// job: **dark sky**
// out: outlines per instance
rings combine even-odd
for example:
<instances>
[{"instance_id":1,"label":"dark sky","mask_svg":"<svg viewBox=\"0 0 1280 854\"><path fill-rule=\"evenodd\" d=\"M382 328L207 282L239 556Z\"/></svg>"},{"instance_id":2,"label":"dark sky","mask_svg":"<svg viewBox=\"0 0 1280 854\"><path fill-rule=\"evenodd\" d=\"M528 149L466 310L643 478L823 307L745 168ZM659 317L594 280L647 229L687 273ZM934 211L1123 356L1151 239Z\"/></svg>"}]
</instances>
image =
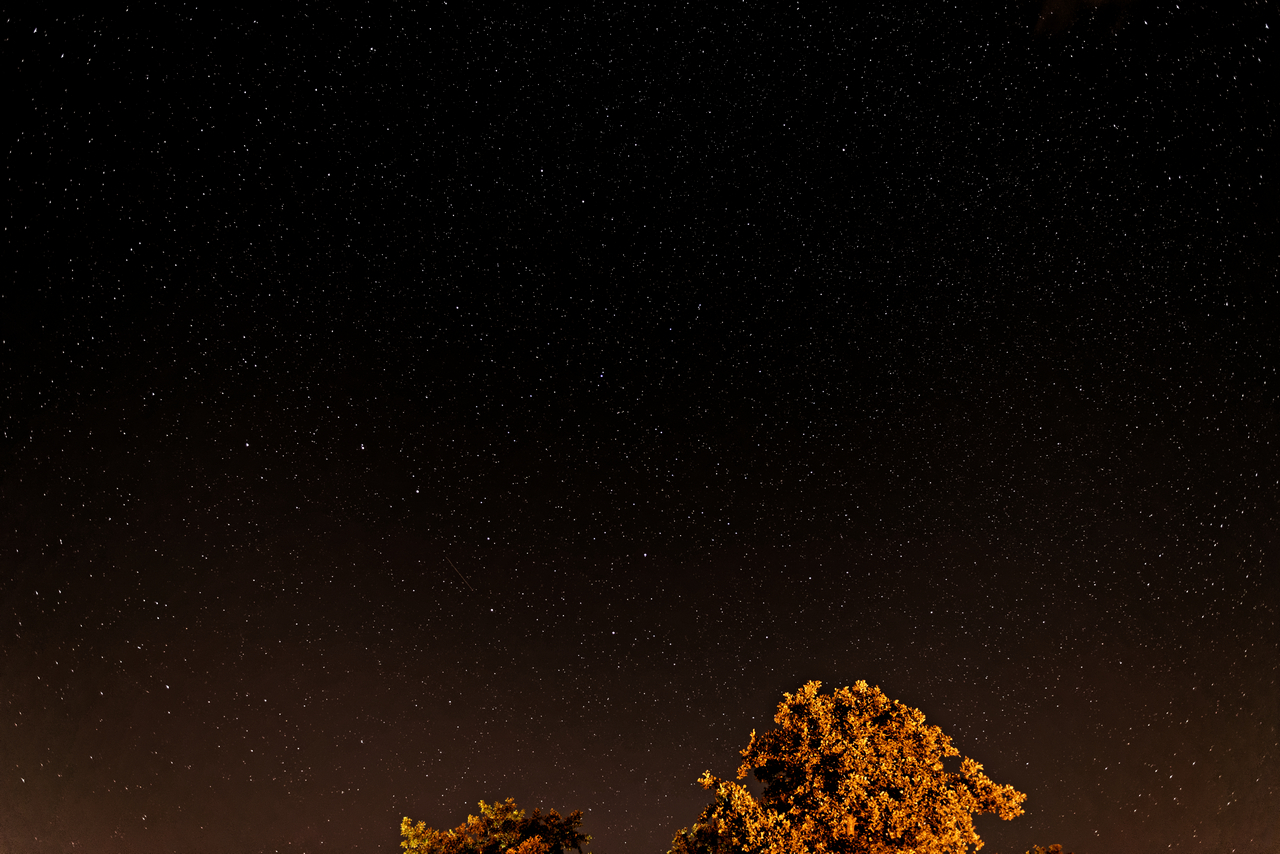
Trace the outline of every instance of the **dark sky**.
<instances>
[{"instance_id":1,"label":"dark sky","mask_svg":"<svg viewBox=\"0 0 1280 854\"><path fill-rule=\"evenodd\" d=\"M1275 851L1280 844L1277 564L1280 554L1280 326L1277 322L1274 3L1060 3L1038 4L599 5L585 12L484 12L456 1L388 11L213 14L203 6L68 19L10 12L4 24L4 258L0 334L0 852L394 852L401 815L451 827L486 798L583 812L600 851L660 854L706 803L700 772L731 776L752 728L767 729L780 695L816 678L833 687L864 679L927 714L993 777L1029 794L1022 819L979 822L990 851L1012 854L1058 841L1079 854Z\"/></svg>"}]
</instances>

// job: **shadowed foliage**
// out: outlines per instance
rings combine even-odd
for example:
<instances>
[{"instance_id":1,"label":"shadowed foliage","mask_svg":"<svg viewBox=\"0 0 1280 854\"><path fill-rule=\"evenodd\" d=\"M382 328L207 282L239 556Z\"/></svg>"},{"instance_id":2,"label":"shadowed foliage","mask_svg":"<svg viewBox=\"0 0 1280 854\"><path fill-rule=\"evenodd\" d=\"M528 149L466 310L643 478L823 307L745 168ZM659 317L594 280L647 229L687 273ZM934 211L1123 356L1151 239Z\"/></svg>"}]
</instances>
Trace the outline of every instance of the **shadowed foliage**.
<instances>
[{"instance_id":1,"label":"shadowed foliage","mask_svg":"<svg viewBox=\"0 0 1280 854\"><path fill-rule=\"evenodd\" d=\"M563 818L553 809L544 816L536 808L531 815L519 809L513 799L509 798L502 802L488 803L480 800L480 816L469 815L466 821L454 829L442 831L427 827L421 820L415 825L407 815L401 822L401 849L416 854L564 854L566 849L573 849L581 853L583 844L590 842L590 837L579 832L582 816L578 810Z\"/></svg>"}]
</instances>

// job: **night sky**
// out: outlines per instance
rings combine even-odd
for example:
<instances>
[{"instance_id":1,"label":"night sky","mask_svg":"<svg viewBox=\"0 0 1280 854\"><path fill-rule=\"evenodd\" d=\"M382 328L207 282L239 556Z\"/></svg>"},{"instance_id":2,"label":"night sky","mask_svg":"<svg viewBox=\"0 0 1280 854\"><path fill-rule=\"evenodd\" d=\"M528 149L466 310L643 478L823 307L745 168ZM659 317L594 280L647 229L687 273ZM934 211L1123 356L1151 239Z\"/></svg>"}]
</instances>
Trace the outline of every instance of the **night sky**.
<instances>
[{"instance_id":1,"label":"night sky","mask_svg":"<svg viewBox=\"0 0 1280 854\"><path fill-rule=\"evenodd\" d=\"M993 777L1029 794L1023 818L978 821L990 851L1012 854L1058 841L1079 854L1279 851L1280 291L1277 286L1275 4L1054 0L1037 3L599 5L570 13L432 2L413 9L221 13L186 5L66 19L20 9L4 21L3 257L0 314L0 852L395 852L401 816L452 827L483 799L585 812L583 828L605 854L661 854L708 800L698 775L732 776L752 728L767 729L781 695L815 678L834 688L863 679L924 712Z\"/></svg>"}]
</instances>

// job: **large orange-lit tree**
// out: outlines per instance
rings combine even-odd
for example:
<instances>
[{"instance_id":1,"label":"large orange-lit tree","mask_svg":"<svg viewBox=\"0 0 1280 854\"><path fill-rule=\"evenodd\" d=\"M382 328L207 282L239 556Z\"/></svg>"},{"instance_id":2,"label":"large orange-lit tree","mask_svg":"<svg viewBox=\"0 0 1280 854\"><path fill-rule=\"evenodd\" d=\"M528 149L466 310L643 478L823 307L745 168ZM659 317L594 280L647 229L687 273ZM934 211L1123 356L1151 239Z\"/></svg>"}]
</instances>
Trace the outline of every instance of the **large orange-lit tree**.
<instances>
[{"instance_id":1,"label":"large orange-lit tree","mask_svg":"<svg viewBox=\"0 0 1280 854\"><path fill-rule=\"evenodd\" d=\"M582 845L590 841L590 837L579 832L582 816L578 810L563 818L553 809L544 816L536 808L531 815L519 809L513 799L509 798L502 802L488 803L480 801L480 816L470 816L457 828L442 831L427 827L424 822L413 823L408 816L401 821L401 848L413 854L563 854L567 848L582 852Z\"/></svg>"},{"instance_id":2,"label":"large orange-lit tree","mask_svg":"<svg viewBox=\"0 0 1280 854\"><path fill-rule=\"evenodd\" d=\"M923 712L891 699L864 682L823 695L820 682L810 682L794 694L785 694L774 720L778 728L759 736L753 731L736 776L740 781L752 771L765 789L758 799L740 783L704 774L699 782L716 796L693 826L675 834L670 854L961 854L983 847L973 824L974 814L994 813L1006 821L1021 815L1025 794L990 780L976 761L964 757L957 772L945 771L943 759L960 755L939 727L926 725Z\"/></svg>"}]
</instances>

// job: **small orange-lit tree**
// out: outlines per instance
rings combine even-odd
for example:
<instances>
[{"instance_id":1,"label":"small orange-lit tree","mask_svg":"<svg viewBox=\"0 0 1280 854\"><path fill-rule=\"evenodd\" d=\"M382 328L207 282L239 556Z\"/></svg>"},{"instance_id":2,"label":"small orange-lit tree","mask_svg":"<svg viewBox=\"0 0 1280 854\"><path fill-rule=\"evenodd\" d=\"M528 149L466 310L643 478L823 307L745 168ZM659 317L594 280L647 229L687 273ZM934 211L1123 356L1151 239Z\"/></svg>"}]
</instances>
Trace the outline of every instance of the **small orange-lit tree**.
<instances>
[{"instance_id":1,"label":"small orange-lit tree","mask_svg":"<svg viewBox=\"0 0 1280 854\"><path fill-rule=\"evenodd\" d=\"M973 824L973 814L995 813L1007 821L1021 815L1024 794L988 779L979 763L965 757L957 773L944 770L943 758L960 755L939 727L926 725L924 713L889 698L864 682L820 696L820 682L810 682L794 694L785 694L774 720L779 727L758 737L753 730L736 777L742 781L751 770L765 788L759 799L739 783L704 774L699 782L716 795L694 826L677 832L669 854L916 854L962 854L983 847Z\"/></svg>"},{"instance_id":2,"label":"small orange-lit tree","mask_svg":"<svg viewBox=\"0 0 1280 854\"><path fill-rule=\"evenodd\" d=\"M590 841L590 836L579 833L582 815L579 810L563 818L553 809L544 816L536 808L530 816L517 807L513 799L509 798L500 803L479 802L481 815L469 816L465 822L452 830L441 831L426 827L423 821L413 824L409 817L403 817L401 825L401 848L414 854L563 854L567 848L582 852L582 845Z\"/></svg>"}]
</instances>

